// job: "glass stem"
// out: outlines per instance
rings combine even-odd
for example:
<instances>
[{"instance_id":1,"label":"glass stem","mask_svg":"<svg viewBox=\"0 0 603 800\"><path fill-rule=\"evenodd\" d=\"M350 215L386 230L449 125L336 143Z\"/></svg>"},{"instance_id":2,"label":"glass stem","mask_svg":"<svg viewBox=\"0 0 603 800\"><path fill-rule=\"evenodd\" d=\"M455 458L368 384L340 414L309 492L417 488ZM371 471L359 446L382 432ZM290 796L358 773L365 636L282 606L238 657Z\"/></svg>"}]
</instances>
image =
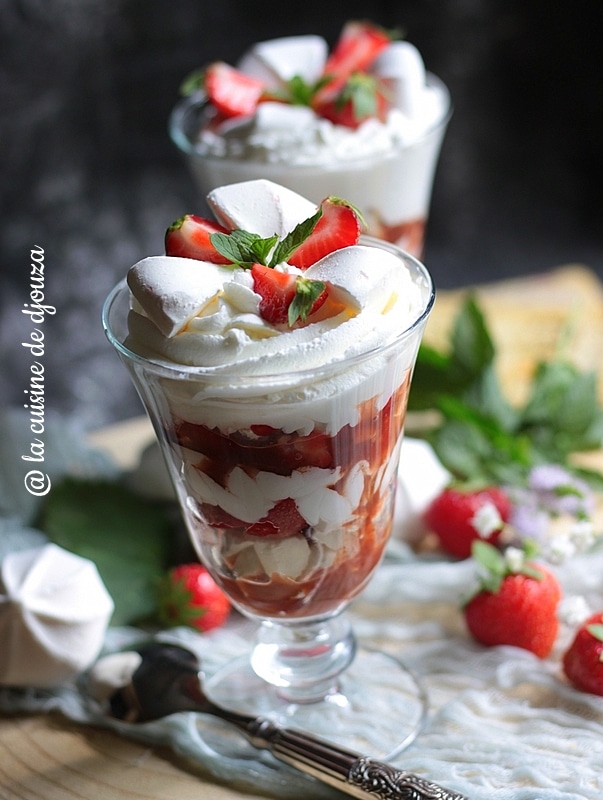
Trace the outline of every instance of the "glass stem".
<instances>
[{"instance_id":1,"label":"glass stem","mask_svg":"<svg viewBox=\"0 0 603 800\"><path fill-rule=\"evenodd\" d=\"M251 656L251 665L257 675L275 687L279 696L288 701L298 703L312 703L338 691L338 677L352 662L356 649L356 642L349 622L342 616L297 624L263 621L258 632L257 643Z\"/></svg>"}]
</instances>

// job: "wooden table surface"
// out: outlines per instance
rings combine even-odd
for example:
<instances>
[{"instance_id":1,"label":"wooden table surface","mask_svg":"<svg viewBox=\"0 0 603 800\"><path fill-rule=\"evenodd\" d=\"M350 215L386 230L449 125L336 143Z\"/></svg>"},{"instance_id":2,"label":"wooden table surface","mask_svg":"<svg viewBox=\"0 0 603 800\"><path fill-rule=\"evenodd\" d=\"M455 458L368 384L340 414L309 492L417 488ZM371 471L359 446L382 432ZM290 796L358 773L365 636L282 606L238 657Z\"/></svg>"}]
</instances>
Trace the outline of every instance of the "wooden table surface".
<instances>
[{"instance_id":1,"label":"wooden table surface","mask_svg":"<svg viewBox=\"0 0 603 800\"><path fill-rule=\"evenodd\" d=\"M168 750L142 745L109 732L75 724L53 715L35 716L18 715L0 718L0 800L160 800L197 800L205 797L214 800L242 800L251 796L206 781ZM603 289L593 274L583 266L569 266L541 275L477 288L477 294L498 348L501 377L511 399L521 399L535 363L552 357L569 326L571 346L567 352L581 368L594 368L603 372ZM91 435L93 443L105 448L125 467L133 465L140 449L152 435L149 424L142 418ZM443 347L462 292L440 293L426 333L426 340ZM600 464L603 454L597 453L592 457Z\"/></svg>"}]
</instances>

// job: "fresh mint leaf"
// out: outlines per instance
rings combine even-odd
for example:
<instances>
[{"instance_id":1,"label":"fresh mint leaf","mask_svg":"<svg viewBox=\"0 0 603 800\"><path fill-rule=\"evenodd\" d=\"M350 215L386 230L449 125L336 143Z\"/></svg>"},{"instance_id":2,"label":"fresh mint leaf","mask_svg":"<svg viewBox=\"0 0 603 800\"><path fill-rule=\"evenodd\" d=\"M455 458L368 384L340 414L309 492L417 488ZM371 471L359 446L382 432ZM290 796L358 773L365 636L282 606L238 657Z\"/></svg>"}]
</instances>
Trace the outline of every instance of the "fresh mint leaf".
<instances>
[{"instance_id":1,"label":"fresh mint leaf","mask_svg":"<svg viewBox=\"0 0 603 800\"><path fill-rule=\"evenodd\" d=\"M593 372L581 372L572 364L552 362L539 365L534 378L530 397L523 410L522 428L529 433L543 453L565 457L573 451L599 449L603 440L603 411L599 406L597 380Z\"/></svg>"},{"instance_id":2,"label":"fresh mint leaf","mask_svg":"<svg viewBox=\"0 0 603 800\"><path fill-rule=\"evenodd\" d=\"M204 89L205 81L205 74L206 70L203 68L195 70L187 75L179 87L179 91L182 96L189 96L199 91Z\"/></svg>"},{"instance_id":3,"label":"fresh mint leaf","mask_svg":"<svg viewBox=\"0 0 603 800\"><path fill-rule=\"evenodd\" d=\"M494 363L495 348L481 311L472 295L467 295L454 322L450 340L450 351L446 353L438 353L435 349L423 344L420 347L414 372L409 399L409 410L416 411L434 408L437 404L437 397L443 394L462 395L477 381L481 380L483 371Z\"/></svg>"},{"instance_id":4,"label":"fresh mint leaf","mask_svg":"<svg viewBox=\"0 0 603 800\"><path fill-rule=\"evenodd\" d=\"M278 236L263 238L256 234L241 230L235 230L228 234L218 233L210 234L210 241L217 251L231 262L243 268L250 268L255 263L266 264L270 253L278 241Z\"/></svg>"},{"instance_id":5,"label":"fresh mint leaf","mask_svg":"<svg viewBox=\"0 0 603 800\"><path fill-rule=\"evenodd\" d=\"M456 319L451 338L452 351L451 356L451 365L459 381L469 382L474 379L488 366L493 363L495 355L495 347L486 325L485 319L474 297L469 295Z\"/></svg>"},{"instance_id":6,"label":"fresh mint leaf","mask_svg":"<svg viewBox=\"0 0 603 800\"><path fill-rule=\"evenodd\" d=\"M270 260L269 266L273 267L279 264L286 262L300 245L310 236L323 214L321 206L319 207L315 214L300 223L278 243Z\"/></svg>"},{"instance_id":7,"label":"fresh mint leaf","mask_svg":"<svg viewBox=\"0 0 603 800\"><path fill-rule=\"evenodd\" d=\"M324 282L299 277L296 282L296 292L288 310L288 323L291 328L298 319L305 321L311 310L315 302L325 290L326 286Z\"/></svg>"},{"instance_id":8,"label":"fresh mint leaf","mask_svg":"<svg viewBox=\"0 0 603 800\"><path fill-rule=\"evenodd\" d=\"M115 608L111 623L116 626L132 624L155 615L156 610L156 587L170 560L170 543L174 537L170 520L157 505L142 498L121 485L108 481L84 481L70 478L53 487L43 511L40 527L54 543L95 563L101 577L114 601Z\"/></svg>"},{"instance_id":9,"label":"fresh mint leaf","mask_svg":"<svg viewBox=\"0 0 603 800\"><path fill-rule=\"evenodd\" d=\"M511 405L503 394L493 362L487 361L479 374L472 381L463 396L466 403L474 409L478 409L482 417L495 421L500 428L510 432L517 429L519 414Z\"/></svg>"}]
</instances>

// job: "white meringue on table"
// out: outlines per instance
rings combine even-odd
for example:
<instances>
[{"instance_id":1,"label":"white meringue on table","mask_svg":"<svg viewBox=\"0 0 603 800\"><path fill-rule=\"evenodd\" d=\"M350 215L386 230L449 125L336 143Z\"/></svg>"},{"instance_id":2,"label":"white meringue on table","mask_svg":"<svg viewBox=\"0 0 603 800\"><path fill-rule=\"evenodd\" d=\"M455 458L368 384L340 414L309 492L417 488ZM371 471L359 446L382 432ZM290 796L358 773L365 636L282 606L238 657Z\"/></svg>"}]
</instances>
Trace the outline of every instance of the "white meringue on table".
<instances>
[{"instance_id":1,"label":"white meringue on table","mask_svg":"<svg viewBox=\"0 0 603 800\"><path fill-rule=\"evenodd\" d=\"M114 604L93 562L71 553L53 544L47 544L40 548L8 553L0 565L0 643L0 685L43 688L53 686L74 677L89 667L96 659L102 647Z\"/></svg>"}]
</instances>

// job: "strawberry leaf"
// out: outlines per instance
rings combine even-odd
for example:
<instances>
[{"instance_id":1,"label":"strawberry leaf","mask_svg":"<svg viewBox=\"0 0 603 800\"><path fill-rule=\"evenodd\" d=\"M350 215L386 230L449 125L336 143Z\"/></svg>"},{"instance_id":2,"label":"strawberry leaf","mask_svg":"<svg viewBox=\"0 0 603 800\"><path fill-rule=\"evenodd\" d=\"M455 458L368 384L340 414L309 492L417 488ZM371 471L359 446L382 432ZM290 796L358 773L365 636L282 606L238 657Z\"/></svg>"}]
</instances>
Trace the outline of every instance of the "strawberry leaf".
<instances>
[{"instance_id":1,"label":"strawberry leaf","mask_svg":"<svg viewBox=\"0 0 603 800\"><path fill-rule=\"evenodd\" d=\"M588 632L596 639L603 642L603 624L591 624L587 626Z\"/></svg>"},{"instance_id":2,"label":"strawberry leaf","mask_svg":"<svg viewBox=\"0 0 603 800\"><path fill-rule=\"evenodd\" d=\"M298 319L305 321L315 302L324 291L326 287L324 282L309 279L302 277L298 277L296 284L296 292L294 298L289 307L288 312L288 323L291 328Z\"/></svg>"},{"instance_id":3,"label":"strawberry leaf","mask_svg":"<svg viewBox=\"0 0 603 800\"><path fill-rule=\"evenodd\" d=\"M475 540L472 545L472 554L475 560L481 569L481 588L494 593L498 592L507 572L507 565L503 555L496 547L482 540Z\"/></svg>"}]
</instances>

